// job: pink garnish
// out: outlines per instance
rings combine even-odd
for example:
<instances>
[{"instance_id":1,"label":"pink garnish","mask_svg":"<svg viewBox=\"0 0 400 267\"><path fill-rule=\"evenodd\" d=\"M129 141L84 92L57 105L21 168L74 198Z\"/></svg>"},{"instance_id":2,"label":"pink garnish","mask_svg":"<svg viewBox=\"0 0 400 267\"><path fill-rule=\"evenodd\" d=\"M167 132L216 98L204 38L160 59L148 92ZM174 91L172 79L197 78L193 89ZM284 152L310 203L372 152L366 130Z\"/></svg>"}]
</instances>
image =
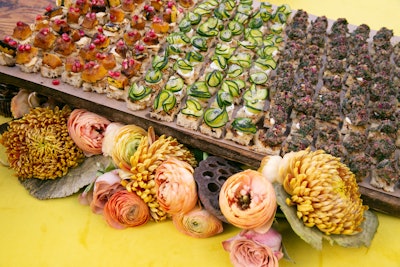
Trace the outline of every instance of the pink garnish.
<instances>
[{"instance_id":1,"label":"pink garnish","mask_svg":"<svg viewBox=\"0 0 400 267\"><path fill-rule=\"evenodd\" d=\"M49 28L42 28L40 31L40 33L44 35L48 35L50 32Z\"/></svg>"},{"instance_id":2,"label":"pink garnish","mask_svg":"<svg viewBox=\"0 0 400 267\"><path fill-rule=\"evenodd\" d=\"M103 27L98 27L97 31L100 33L103 33L104 32Z\"/></svg>"},{"instance_id":3,"label":"pink garnish","mask_svg":"<svg viewBox=\"0 0 400 267\"><path fill-rule=\"evenodd\" d=\"M53 8L52 5L49 5L44 9L48 12L52 11Z\"/></svg>"},{"instance_id":4,"label":"pink garnish","mask_svg":"<svg viewBox=\"0 0 400 267\"><path fill-rule=\"evenodd\" d=\"M135 46L135 50L139 52L143 52L145 48L142 44L138 44L136 45Z\"/></svg>"},{"instance_id":5,"label":"pink garnish","mask_svg":"<svg viewBox=\"0 0 400 267\"><path fill-rule=\"evenodd\" d=\"M52 84L55 85L59 85L60 84L60 80L56 79L54 79L53 81L52 79Z\"/></svg>"},{"instance_id":6,"label":"pink garnish","mask_svg":"<svg viewBox=\"0 0 400 267\"><path fill-rule=\"evenodd\" d=\"M41 15L37 15L35 19L35 20L39 21L43 19L43 16Z\"/></svg>"},{"instance_id":7,"label":"pink garnish","mask_svg":"<svg viewBox=\"0 0 400 267\"><path fill-rule=\"evenodd\" d=\"M171 8L176 5L175 2L171 1L168 1L167 6L169 8Z\"/></svg>"},{"instance_id":8,"label":"pink garnish","mask_svg":"<svg viewBox=\"0 0 400 267\"><path fill-rule=\"evenodd\" d=\"M83 66L82 65L79 61L75 61L71 68L73 72L77 72L81 71Z\"/></svg>"},{"instance_id":9,"label":"pink garnish","mask_svg":"<svg viewBox=\"0 0 400 267\"><path fill-rule=\"evenodd\" d=\"M106 58L106 55L101 53L97 53L96 56L96 58L101 59L99 60L104 59Z\"/></svg>"},{"instance_id":10,"label":"pink garnish","mask_svg":"<svg viewBox=\"0 0 400 267\"><path fill-rule=\"evenodd\" d=\"M26 24L24 22L20 21L19 21L15 24L18 26L23 26Z\"/></svg>"},{"instance_id":11,"label":"pink garnish","mask_svg":"<svg viewBox=\"0 0 400 267\"><path fill-rule=\"evenodd\" d=\"M89 45L89 50L94 50L96 48L95 44L91 43Z\"/></svg>"},{"instance_id":12,"label":"pink garnish","mask_svg":"<svg viewBox=\"0 0 400 267\"><path fill-rule=\"evenodd\" d=\"M79 33L80 37L84 37L85 36L85 32L81 29L80 28Z\"/></svg>"},{"instance_id":13,"label":"pink garnish","mask_svg":"<svg viewBox=\"0 0 400 267\"><path fill-rule=\"evenodd\" d=\"M162 21L162 19L156 16L153 18L153 23L161 23Z\"/></svg>"},{"instance_id":14,"label":"pink garnish","mask_svg":"<svg viewBox=\"0 0 400 267\"><path fill-rule=\"evenodd\" d=\"M95 67L96 66L96 62L94 61L90 61L86 63L84 67L85 69L89 69Z\"/></svg>"},{"instance_id":15,"label":"pink garnish","mask_svg":"<svg viewBox=\"0 0 400 267\"><path fill-rule=\"evenodd\" d=\"M124 41L122 40L118 40L117 45L117 46L121 46L120 47L125 45Z\"/></svg>"},{"instance_id":16,"label":"pink garnish","mask_svg":"<svg viewBox=\"0 0 400 267\"><path fill-rule=\"evenodd\" d=\"M109 71L109 76L114 78L118 78L121 74L120 72L116 71Z\"/></svg>"},{"instance_id":17,"label":"pink garnish","mask_svg":"<svg viewBox=\"0 0 400 267\"><path fill-rule=\"evenodd\" d=\"M138 15L135 15L131 18L135 21L138 21L139 17Z\"/></svg>"},{"instance_id":18,"label":"pink garnish","mask_svg":"<svg viewBox=\"0 0 400 267\"><path fill-rule=\"evenodd\" d=\"M92 12L91 13L87 13L86 16L88 19L92 19L92 20L96 19L96 13Z\"/></svg>"},{"instance_id":19,"label":"pink garnish","mask_svg":"<svg viewBox=\"0 0 400 267\"><path fill-rule=\"evenodd\" d=\"M62 36L61 35L63 41L67 42L71 41L71 39L67 33L63 33Z\"/></svg>"}]
</instances>

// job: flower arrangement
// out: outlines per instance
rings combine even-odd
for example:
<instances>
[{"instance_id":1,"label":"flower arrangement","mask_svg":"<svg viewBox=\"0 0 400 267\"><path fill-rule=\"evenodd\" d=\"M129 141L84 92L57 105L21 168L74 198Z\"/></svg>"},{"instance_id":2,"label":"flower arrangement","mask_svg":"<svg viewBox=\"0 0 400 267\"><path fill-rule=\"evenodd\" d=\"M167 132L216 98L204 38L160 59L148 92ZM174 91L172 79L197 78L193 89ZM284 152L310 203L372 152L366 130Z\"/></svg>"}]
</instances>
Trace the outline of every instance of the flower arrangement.
<instances>
[{"instance_id":1,"label":"flower arrangement","mask_svg":"<svg viewBox=\"0 0 400 267\"><path fill-rule=\"evenodd\" d=\"M199 197L199 188L194 177L195 170L199 164L193 152L170 136L157 136L152 127L146 130L138 126L112 122L101 116L82 109L71 110L66 106L62 108L34 108L22 117L10 122L8 130L1 135L0 142L6 149L11 168L15 169L17 177L47 179L62 179L62 175L70 168L79 168L79 163L96 154L110 158L111 165L98 168L98 174L79 196L80 203L90 206L93 213L101 215L109 226L118 229L141 226L151 221L171 220L178 231L193 238L208 238L224 232L224 224L230 224L242 230L236 235L222 242L221 248L228 252L230 260L234 266L279 266L279 261L288 256L282 243L282 237L275 227L277 213L283 214L298 235L317 249L322 247L322 238L343 246L369 246L377 227L377 219L362 202L354 175L339 159L321 150L313 151L309 149L289 153L284 156L266 156L262 161L258 170L244 169L230 175L219 190L219 205L224 221L203 205ZM47 172L43 175L41 164L35 162L28 164L26 159L34 156L23 153L41 153L44 162L51 162L56 152L69 159L58 164L61 171ZM55 150L56 145L69 149ZM38 151L40 143L44 149Z\"/></svg>"}]
</instances>

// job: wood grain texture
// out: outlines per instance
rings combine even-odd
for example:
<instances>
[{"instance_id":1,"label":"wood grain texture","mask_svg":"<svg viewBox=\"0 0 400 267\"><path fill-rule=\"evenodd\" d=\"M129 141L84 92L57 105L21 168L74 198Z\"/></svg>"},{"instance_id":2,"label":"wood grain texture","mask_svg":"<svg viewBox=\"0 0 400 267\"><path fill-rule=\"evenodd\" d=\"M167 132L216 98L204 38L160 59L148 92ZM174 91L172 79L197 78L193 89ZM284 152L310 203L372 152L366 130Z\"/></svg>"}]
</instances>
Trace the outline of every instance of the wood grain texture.
<instances>
[{"instance_id":1,"label":"wood grain texture","mask_svg":"<svg viewBox=\"0 0 400 267\"><path fill-rule=\"evenodd\" d=\"M23 0L10 0L12 1L4 0L0 0L0 37L3 38L4 36L11 35L15 26L17 21L22 21L26 23L33 23L37 15L45 13L45 8L50 5L55 6L55 0L37 0L33 1Z\"/></svg>"}]
</instances>

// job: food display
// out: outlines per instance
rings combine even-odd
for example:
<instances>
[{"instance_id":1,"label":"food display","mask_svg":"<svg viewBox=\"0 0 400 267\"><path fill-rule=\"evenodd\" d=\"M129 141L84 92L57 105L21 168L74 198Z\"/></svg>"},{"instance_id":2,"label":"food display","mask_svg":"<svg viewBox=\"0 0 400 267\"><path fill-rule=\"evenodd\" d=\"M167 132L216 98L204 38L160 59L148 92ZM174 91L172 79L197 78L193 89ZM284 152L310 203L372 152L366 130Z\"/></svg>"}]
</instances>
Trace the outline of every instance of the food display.
<instances>
[{"instance_id":1,"label":"food display","mask_svg":"<svg viewBox=\"0 0 400 267\"><path fill-rule=\"evenodd\" d=\"M93 1L61 1L58 6L49 8L32 23L18 22L13 32L0 42L0 64L22 72L21 77L40 77L52 80L51 88L67 94L79 91L102 97L101 104L124 113L158 125L165 125L188 139L193 138L214 146L211 153L218 155L218 147L233 151L231 159L247 164L254 160L254 167L266 155L283 155L308 148L321 149L342 160L356 176L358 182L368 188L396 197L398 193L399 168L398 153L399 111L398 107L400 67L400 46L392 31L384 27L375 32L366 25L350 26L345 18L330 20L323 16L315 17L302 10L291 10L288 5L276 6L263 2L225 0L220 2L213 0L195 2L187 1ZM93 97L85 94L88 104ZM186 141L191 145L196 141Z\"/></svg>"}]
</instances>

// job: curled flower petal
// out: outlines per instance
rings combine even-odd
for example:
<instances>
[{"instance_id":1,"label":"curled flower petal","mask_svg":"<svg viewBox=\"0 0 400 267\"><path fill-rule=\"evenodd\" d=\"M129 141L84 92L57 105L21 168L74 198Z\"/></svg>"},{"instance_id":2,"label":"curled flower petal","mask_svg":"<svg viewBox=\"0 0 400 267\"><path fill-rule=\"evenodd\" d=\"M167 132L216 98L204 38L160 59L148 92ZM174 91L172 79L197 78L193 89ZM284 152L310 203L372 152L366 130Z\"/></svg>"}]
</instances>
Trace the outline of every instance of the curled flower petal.
<instances>
[{"instance_id":1,"label":"curled flower petal","mask_svg":"<svg viewBox=\"0 0 400 267\"><path fill-rule=\"evenodd\" d=\"M127 227L133 227L142 225L148 222L150 218L150 214L149 209L146 203L138 196L134 193L126 190L121 190L112 195L110 199L105 203L103 214L106 221L110 226L119 229L123 229Z\"/></svg>"},{"instance_id":2,"label":"curled flower petal","mask_svg":"<svg viewBox=\"0 0 400 267\"><path fill-rule=\"evenodd\" d=\"M197 238L205 238L213 236L223 232L223 226L221 221L206 210L198 206L193 209L185 214L181 213L176 214L172 217L174 225L181 233Z\"/></svg>"},{"instance_id":3,"label":"curled flower petal","mask_svg":"<svg viewBox=\"0 0 400 267\"><path fill-rule=\"evenodd\" d=\"M254 231L244 230L237 235L229 239L222 242L223 248L230 253L230 259L233 266L238 267L258 266L275 267L279 266L279 261L283 256L281 249L282 236L275 230L271 228L266 233L262 234Z\"/></svg>"},{"instance_id":4,"label":"curled flower petal","mask_svg":"<svg viewBox=\"0 0 400 267\"><path fill-rule=\"evenodd\" d=\"M88 111L84 109L76 109L72 111L67 123L68 129L69 134L79 148L82 149L86 156L98 155L102 153L102 144L105 130L110 123L109 120L97 114Z\"/></svg>"},{"instance_id":5,"label":"curled flower petal","mask_svg":"<svg viewBox=\"0 0 400 267\"><path fill-rule=\"evenodd\" d=\"M195 206L198 200L196 185L193 174L194 170L192 166L188 163L180 160L174 157L170 157L161 164L156 170L155 179L157 194L157 200L163 210L170 214L185 213L193 209Z\"/></svg>"},{"instance_id":6,"label":"curled flower petal","mask_svg":"<svg viewBox=\"0 0 400 267\"><path fill-rule=\"evenodd\" d=\"M228 178L221 188L219 200L221 211L229 223L243 229L254 229L260 232L267 232L271 226L273 222L277 206L275 192L271 183L260 173L254 170L249 169L235 174Z\"/></svg>"},{"instance_id":7,"label":"curled flower petal","mask_svg":"<svg viewBox=\"0 0 400 267\"><path fill-rule=\"evenodd\" d=\"M97 178L94 185L93 194L93 198L90 204L92 211L97 214L102 214L104 207L106 203L113 194L117 192L125 189L121 184L121 179L118 174L118 170L114 170L103 174Z\"/></svg>"},{"instance_id":8,"label":"curled flower petal","mask_svg":"<svg viewBox=\"0 0 400 267\"><path fill-rule=\"evenodd\" d=\"M102 152L104 156L110 156L112 155L112 151L114 147L115 143L115 137L118 132L120 128L124 126L122 123L115 122L111 122L107 127L105 131L102 146Z\"/></svg>"},{"instance_id":9,"label":"curled flower petal","mask_svg":"<svg viewBox=\"0 0 400 267\"><path fill-rule=\"evenodd\" d=\"M147 132L142 128L138 126L134 125L125 125L119 129L119 131L115 134L114 141L114 147L111 155L114 162L119 168L126 170L130 170L131 168L130 161L130 157L134 155L143 137L147 135Z\"/></svg>"}]
</instances>

